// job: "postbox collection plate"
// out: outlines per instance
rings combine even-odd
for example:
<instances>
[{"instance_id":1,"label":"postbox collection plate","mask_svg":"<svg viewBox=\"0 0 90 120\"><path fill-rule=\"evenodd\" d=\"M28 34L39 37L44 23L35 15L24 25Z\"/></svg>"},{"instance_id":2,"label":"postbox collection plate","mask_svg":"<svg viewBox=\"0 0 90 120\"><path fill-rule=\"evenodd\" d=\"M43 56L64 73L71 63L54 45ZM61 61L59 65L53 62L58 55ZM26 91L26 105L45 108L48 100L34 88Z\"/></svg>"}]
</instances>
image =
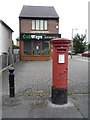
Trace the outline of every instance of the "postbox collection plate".
<instances>
[{"instance_id":1,"label":"postbox collection plate","mask_svg":"<svg viewBox=\"0 0 90 120\"><path fill-rule=\"evenodd\" d=\"M65 55L63 54L58 54L58 63L65 63Z\"/></svg>"}]
</instances>

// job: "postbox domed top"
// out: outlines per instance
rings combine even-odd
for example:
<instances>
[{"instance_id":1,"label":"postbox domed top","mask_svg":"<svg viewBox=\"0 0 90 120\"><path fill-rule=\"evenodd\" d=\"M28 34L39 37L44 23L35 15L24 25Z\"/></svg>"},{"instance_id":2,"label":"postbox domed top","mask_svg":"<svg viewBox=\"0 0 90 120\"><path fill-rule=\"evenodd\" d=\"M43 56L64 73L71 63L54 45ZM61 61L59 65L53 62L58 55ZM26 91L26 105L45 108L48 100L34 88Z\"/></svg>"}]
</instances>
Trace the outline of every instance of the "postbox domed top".
<instances>
[{"instance_id":1,"label":"postbox domed top","mask_svg":"<svg viewBox=\"0 0 90 120\"><path fill-rule=\"evenodd\" d=\"M71 40L64 38L54 38L56 39L52 39L51 42L53 44L70 44L71 42Z\"/></svg>"}]
</instances>

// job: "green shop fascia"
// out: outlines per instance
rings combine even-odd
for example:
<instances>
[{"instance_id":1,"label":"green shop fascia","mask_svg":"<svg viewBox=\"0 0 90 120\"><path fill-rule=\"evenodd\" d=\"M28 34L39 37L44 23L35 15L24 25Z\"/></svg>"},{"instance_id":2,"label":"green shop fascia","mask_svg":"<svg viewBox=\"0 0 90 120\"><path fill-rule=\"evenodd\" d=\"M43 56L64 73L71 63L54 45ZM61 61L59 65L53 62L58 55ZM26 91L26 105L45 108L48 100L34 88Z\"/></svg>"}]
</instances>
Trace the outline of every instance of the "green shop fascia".
<instances>
[{"instance_id":1,"label":"green shop fascia","mask_svg":"<svg viewBox=\"0 0 90 120\"><path fill-rule=\"evenodd\" d=\"M20 36L20 40L24 40L27 39L25 40L30 39L50 39L57 38L61 38L61 34L41 34L37 33L35 34L31 33L33 34L27 33L21 33Z\"/></svg>"}]
</instances>

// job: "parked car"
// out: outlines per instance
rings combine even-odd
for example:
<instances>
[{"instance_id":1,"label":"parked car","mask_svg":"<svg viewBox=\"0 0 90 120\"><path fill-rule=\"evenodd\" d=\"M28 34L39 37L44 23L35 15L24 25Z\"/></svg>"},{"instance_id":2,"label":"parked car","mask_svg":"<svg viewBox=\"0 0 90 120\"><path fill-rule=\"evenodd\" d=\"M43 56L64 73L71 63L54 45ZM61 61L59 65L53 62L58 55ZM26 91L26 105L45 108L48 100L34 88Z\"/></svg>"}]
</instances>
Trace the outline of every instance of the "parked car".
<instances>
[{"instance_id":1,"label":"parked car","mask_svg":"<svg viewBox=\"0 0 90 120\"><path fill-rule=\"evenodd\" d=\"M73 49L72 54L73 55L75 55L75 51ZM68 55L71 55L71 51L68 51Z\"/></svg>"},{"instance_id":2,"label":"parked car","mask_svg":"<svg viewBox=\"0 0 90 120\"><path fill-rule=\"evenodd\" d=\"M82 53L82 57L85 56L86 57L90 57L90 51L84 51L86 52Z\"/></svg>"}]
</instances>

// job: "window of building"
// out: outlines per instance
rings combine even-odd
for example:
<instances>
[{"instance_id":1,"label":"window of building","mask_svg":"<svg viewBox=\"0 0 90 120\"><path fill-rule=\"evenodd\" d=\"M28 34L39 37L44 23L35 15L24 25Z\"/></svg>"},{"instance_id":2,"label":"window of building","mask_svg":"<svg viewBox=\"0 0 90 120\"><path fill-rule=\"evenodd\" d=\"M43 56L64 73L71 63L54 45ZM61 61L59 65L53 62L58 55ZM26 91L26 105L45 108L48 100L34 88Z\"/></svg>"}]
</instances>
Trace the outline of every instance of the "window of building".
<instances>
[{"instance_id":1,"label":"window of building","mask_svg":"<svg viewBox=\"0 0 90 120\"><path fill-rule=\"evenodd\" d=\"M31 41L29 40L24 40L24 55L31 55L32 54L31 45Z\"/></svg>"},{"instance_id":2,"label":"window of building","mask_svg":"<svg viewBox=\"0 0 90 120\"><path fill-rule=\"evenodd\" d=\"M40 55L50 55L50 41L48 40L42 40L44 41L38 40L24 40L24 55L35 55L33 56Z\"/></svg>"},{"instance_id":3,"label":"window of building","mask_svg":"<svg viewBox=\"0 0 90 120\"><path fill-rule=\"evenodd\" d=\"M47 20L32 20L32 30L47 30Z\"/></svg>"},{"instance_id":4,"label":"window of building","mask_svg":"<svg viewBox=\"0 0 90 120\"><path fill-rule=\"evenodd\" d=\"M40 30L43 30L44 28L43 24L43 20L40 20Z\"/></svg>"},{"instance_id":5,"label":"window of building","mask_svg":"<svg viewBox=\"0 0 90 120\"><path fill-rule=\"evenodd\" d=\"M32 28L34 31L35 27L35 20L32 20Z\"/></svg>"},{"instance_id":6,"label":"window of building","mask_svg":"<svg viewBox=\"0 0 90 120\"><path fill-rule=\"evenodd\" d=\"M39 20L37 20L35 21L36 25L36 30L37 30L41 29L39 27Z\"/></svg>"},{"instance_id":7,"label":"window of building","mask_svg":"<svg viewBox=\"0 0 90 120\"><path fill-rule=\"evenodd\" d=\"M47 21L45 19L44 24L44 29L47 30Z\"/></svg>"},{"instance_id":8,"label":"window of building","mask_svg":"<svg viewBox=\"0 0 90 120\"><path fill-rule=\"evenodd\" d=\"M40 55L40 41L38 40L34 40L33 43L33 54L36 55Z\"/></svg>"},{"instance_id":9,"label":"window of building","mask_svg":"<svg viewBox=\"0 0 90 120\"><path fill-rule=\"evenodd\" d=\"M42 55L49 55L50 53L50 41L46 40L43 40L42 43Z\"/></svg>"}]
</instances>

